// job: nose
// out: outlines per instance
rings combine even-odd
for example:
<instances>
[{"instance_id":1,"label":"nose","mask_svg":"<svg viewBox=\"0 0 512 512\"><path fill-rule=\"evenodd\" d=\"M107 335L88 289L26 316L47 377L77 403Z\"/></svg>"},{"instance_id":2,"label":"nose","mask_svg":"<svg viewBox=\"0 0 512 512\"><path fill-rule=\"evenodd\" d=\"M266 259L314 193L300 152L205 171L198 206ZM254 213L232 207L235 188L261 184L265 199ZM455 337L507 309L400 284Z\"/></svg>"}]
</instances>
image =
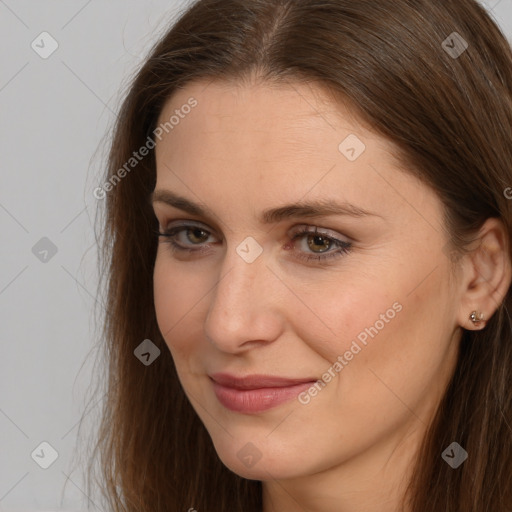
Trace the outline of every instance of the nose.
<instances>
[{"instance_id":1,"label":"nose","mask_svg":"<svg viewBox=\"0 0 512 512\"><path fill-rule=\"evenodd\" d=\"M218 280L210 296L211 303L205 320L204 331L207 338L221 351L233 353L241 352L259 345L267 344L277 339L282 332L283 318L281 311L285 301L286 288L270 268L264 251L255 261L249 263L240 256L233 247L227 250Z\"/></svg>"}]
</instances>

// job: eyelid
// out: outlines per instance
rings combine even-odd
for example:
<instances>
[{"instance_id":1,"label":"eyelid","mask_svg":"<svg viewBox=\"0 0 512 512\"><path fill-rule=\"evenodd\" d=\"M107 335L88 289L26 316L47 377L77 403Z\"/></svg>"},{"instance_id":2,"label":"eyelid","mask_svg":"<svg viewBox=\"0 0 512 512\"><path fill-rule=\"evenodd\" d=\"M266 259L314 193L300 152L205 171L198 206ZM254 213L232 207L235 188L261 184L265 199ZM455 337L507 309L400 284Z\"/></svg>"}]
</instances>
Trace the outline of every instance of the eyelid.
<instances>
[{"instance_id":1,"label":"eyelid","mask_svg":"<svg viewBox=\"0 0 512 512\"><path fill-rule=\"evenodd\" d=\"M180 209L164 203L156 202L153 205L153 215L158 219L162 219L160 226L164 229L166 229L167 225L174 222L186 224L192 223L206 229L211 232L220 233L220 227L222 223L218 223L213 219L206 218L206 222L198 219L194 219L195 215L193 214L186 213ZM197 215L197 217L204 219L205 217ZM173 228L180 224L176 224Z\"/></svg>"},{"instance_id":2,"label":"eyelid","mask_svg":"<svg viewBox=\"0 0 512 512\"><path fill-rule=\"evenodd\" d=\"M308 263L314 261L316 266L327 265L339 258L351 253L353 246L353 242L344 240L337 234L329 234L332 230L314 225L308 225L304 224L295 226L293 229L288 231L288 236L291 240L291 244L287 243L285 247L293 247L293 252L296 258ZM191 248L191 246L182 246L174 240L178 233L189 230L192 228L197 228L205 232L210 236L215 236L208 226L196 221L186 220L176 224L169 222L164 233L157 232L157 237L164 237L164 242L168 243L172 254L205 255L210 254L211 245L195 244L197 248ZM315 235L329 239L331 243L329 250L318 253L296 250L295 245L297 239ZM336 250L330 250L335 246Z\"/></svg>"},{"instance_id":3,"label":"eyelid","mask_svg":"<svg viewBox=\"0 0 512 512\"><path fill-rule=\"evenodd\" d=\"M295 226L288 231L289 236L292 238L294 234L305 231L309 232L313 234L317 233L334 239L338 239L342 238L346 240L339 240L341 241L345 241L348 243L351 241L348 237L338 232L331 229L309 224L301 224Z\"/></svg>"},{"instance_id":4,"label":"eyelid","mask_svg":"<svg viewBox=\"0 0 512 512\"><path fill-rule=\"evenodd\" d=\"M161 228L165 230L169 230L174 229L181 227L197 227L206 231L215 236L217 236L214 229L202 222L193 220L181 219L177 219L170 221L166 221L161 224Z\"/></svg>"},{"instance_id":5,"label":"eyelid","mask_svg":"<svg viewBox=\"0 0 512 512\"><path fill-rule=\"evenodd\" d=\"M290 237L299 232L306 230L310 231L312 233L318 232L327 236L334 238L342 237L346 239L345 241L349 242L350 238L342 234L329 228L324 228L316 225L308 224L298 224L290 228L287 233ZM175 220L163 222L161 225L161 229L168 230L180 227L185 227L196 226L209 232L210 234L215 235L215 230L203 222L199 221L184 219L175 219Z\"/></svg>"}]
</instances>

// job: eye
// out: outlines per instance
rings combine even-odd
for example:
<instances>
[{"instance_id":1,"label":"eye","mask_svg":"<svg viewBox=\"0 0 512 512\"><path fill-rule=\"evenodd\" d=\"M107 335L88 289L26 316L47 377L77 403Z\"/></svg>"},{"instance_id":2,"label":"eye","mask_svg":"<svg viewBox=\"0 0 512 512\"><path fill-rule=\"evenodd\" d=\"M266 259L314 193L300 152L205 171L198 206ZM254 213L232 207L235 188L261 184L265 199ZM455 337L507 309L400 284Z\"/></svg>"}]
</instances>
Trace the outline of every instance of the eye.
<instances>
[{"instance_id":1,"label":"eye","mask_svg":"<svg viewBox=\"0 0 512 512\"><path fill-rule=\"evenodd\" d=\"M308 261L314 260L319 261L324 261L339 257L350 252L353 243L339 239L324 232L319 232L317 227L306 226L302 228L292 236L292 241L299 239L303 242L297 256L301 259ZM329 250L334 247L337 250Z\"/></svg>"},{"instance_id":2,"label":"eye","mask_svg":"<svg viewBox=\"0 0 512 512\"><path fill-rule=\"evenodd\" d=\"M350 252L352 243L337 238L322 231L318 231L318 227L305 226L291 236L292 245L297 258L307 262L311 261L324 262L344 255ZM211 232L200 225L190 224L182 224L169 229L163 232L156 232L159 238L163 238L162 242L170 244L171 253L203 254L209 251L207 243L210 238L216 239ZM301 238L301 244L292 243ZM294 246L300 245L299 250ZM215 243L210 240L209 245ZM291 245L286 245L287 250Z\"/></svg>"},{"instance_id":3,"label":"eye","mask_svg":"<svg viewBox=\"0 0 512 512\"><path fill-rule=\"evenodd\" d=\"M158 236L163 238L163 242L170 243L172 251L193 253L202 252L206 249L204 245L212 235L210 232L199 225L191 224L184 224L167 230L163 232L156 232ZM192 245L187 246L188 242ZM195 248L190 246L197 246Z\"/></svg>"}]
</instances>

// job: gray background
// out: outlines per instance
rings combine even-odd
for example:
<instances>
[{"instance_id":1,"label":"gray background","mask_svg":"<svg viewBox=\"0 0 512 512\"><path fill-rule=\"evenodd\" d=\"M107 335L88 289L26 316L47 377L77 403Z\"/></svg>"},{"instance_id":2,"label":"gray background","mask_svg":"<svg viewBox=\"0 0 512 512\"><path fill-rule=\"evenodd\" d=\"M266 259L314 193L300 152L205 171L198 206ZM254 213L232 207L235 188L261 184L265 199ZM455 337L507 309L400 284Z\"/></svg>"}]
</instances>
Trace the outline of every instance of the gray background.
<instances>
[{"instance_id":1,"label":"gray background","mask_svg":"<svg viewBox=\"0 0 512 512\"><path fill-rule=\"evenodd\" d=\"M108 137L126 82L140 63L154 41L189 2L185 0L81 0L0 0L0 28L3 43L0 47L0 147L1 153L0 222L2 238L0 254L1 361L0 366L0 511L84 510L86 501L83 480L82 440L97 420L98 401L89 401L98 325L94 315L97 280L94 222L98 203L92 191L101 184L102 164L108 144ZM512 41L512 0L490 0L484 2ZM41 468L34 460L49 460L49 450L39 445L47 441L58 453L58 457L48 469ZM48 32L58 44L57 50L46 59L39 55L51 50L52 41L41 32ZM78 423L83 413L90 423L79 436Z\"/></svg>"}]
</instances>

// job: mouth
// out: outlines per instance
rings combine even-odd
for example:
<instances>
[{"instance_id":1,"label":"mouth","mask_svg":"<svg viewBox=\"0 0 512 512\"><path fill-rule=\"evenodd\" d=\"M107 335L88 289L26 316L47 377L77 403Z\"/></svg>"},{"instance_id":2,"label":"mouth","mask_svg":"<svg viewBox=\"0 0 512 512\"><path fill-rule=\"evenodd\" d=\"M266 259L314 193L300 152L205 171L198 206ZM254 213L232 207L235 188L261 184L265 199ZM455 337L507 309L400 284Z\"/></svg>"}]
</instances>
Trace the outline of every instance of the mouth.
<instances>
[{"instance_id":1,"label":"mouth","mask_svg":"<svg viewBox=\"0 0 512 512\"><path fill-rule=\"evenodd\" d=\"M309 388L317 379L313 378L301 379L293 379L263 375L250 375L242 377L237 377L223 373L209 375L218 401L229 410L236 412L249 414L262 412L278 406L295 398L303 391Z\"/></svg>"}]
</instances>

